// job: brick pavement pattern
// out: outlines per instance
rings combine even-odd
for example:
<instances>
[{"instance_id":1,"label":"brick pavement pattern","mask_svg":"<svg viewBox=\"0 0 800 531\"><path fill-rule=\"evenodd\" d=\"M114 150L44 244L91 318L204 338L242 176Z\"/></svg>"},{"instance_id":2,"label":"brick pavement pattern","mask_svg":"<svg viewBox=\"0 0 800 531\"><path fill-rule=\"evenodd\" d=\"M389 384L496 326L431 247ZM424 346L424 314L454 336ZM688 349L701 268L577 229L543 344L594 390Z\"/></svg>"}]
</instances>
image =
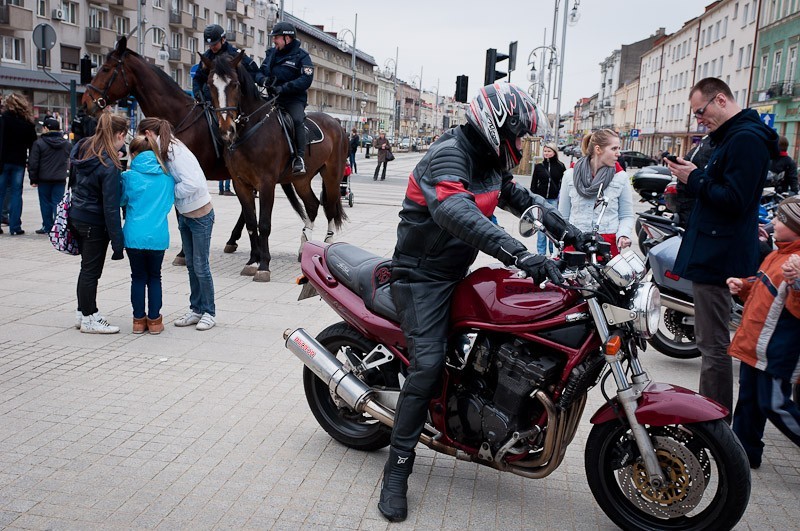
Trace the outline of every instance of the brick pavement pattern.
<instances>
[{"instance_id":1,"label":"brick pavement pattern","mask_svg":"<svg viewBox=\"0 0 800 531\"><path fill-rule=\"evenodd\" d=\"M238 212L238 200L213 194L217 222L212 243L212 270L216 287L218 325L207 333L171 325L189 304L186 269L169 265L179 246L177 227L171 218L171 246L163 266L165 332L158 336L132 336L128 261L107 262L98 293L99 307L112 323L122 326L120 335L83 335L73 328L78 259L54 252L47 239L28 230L26 236L0 237L0 527L12 529L388 529L376 507L385 450L372 453L353 451L333 442L311 416L304 397L300 363L283 347L282 330L302 326L314 335L339 318L318 298L297 302L297 255L301 223L282 196L277 199L270 244L273 251L272 282L260 285L238 274L249 253L246 240L235 255L221 253ZM528 480L443 456L421 447L410 483L410 520L391 527L412 529L614 529L589 492L583 467L583 448L590 426L587 420L603 399L594 389L578 432L561 468L544 480ZM408 174L420 155L400 153L388 167L387 181L372 182L373 159L359 161L362 174L351 177L356 206L345 209L351 220L336 237L388 257L393 251L398 212ZM739 529L791 529L800 521L800 450L769 425L763 466L753 473L752 498ZM649 350L642 358L652 377L696 389L699 360L677 361ZM35 189L25 187L24 227L34 229L39 216ZM500 212L500 224L515 231L515 218ZM324 237L325 225L319 223L315 236ZM493 261L482 255L480 264Z\"/></svg>"}]
</instances>

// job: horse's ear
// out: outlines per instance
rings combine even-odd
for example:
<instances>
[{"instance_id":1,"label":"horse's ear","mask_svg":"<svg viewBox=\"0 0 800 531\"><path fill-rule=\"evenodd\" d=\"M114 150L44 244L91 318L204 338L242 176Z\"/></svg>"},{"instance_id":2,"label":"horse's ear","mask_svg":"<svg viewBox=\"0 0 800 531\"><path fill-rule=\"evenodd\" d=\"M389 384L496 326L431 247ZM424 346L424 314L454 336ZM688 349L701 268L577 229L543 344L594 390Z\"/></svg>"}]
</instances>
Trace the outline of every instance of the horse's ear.
<instances>
[{"instance_id":1,"label":"horse's ear","mask_svg":"<svg viewBox=\"0 0 800 531\"><path fill-rule=\"evenodd\" d=\"M199 52L197 52L200 57L200 59L204 69L209 70L211 70L213 64L211 60L198 51Z\"/></svg>"},{"instance_id":2,"label":"horse's ear","mask_svg":"<svg viewBox=\"0 0 800 531\"><path fill-rule=\"evenodd\" d=\"M243 49L239 51L239 52L232 62L233 63L231 63L234 69L236 69L245 55L245 50Z\"/></svg>"},{"instance_id":3,"label":"horse's ear","mask_svg":"<svg viewBox=\"0 0 800 531\"><path fill-rule=\"evenodd\" d=\"M127 36L123 36L117 41L116 50L118 53L122 53L126 51L127 47Z\"/></svg>"}]
</instances>

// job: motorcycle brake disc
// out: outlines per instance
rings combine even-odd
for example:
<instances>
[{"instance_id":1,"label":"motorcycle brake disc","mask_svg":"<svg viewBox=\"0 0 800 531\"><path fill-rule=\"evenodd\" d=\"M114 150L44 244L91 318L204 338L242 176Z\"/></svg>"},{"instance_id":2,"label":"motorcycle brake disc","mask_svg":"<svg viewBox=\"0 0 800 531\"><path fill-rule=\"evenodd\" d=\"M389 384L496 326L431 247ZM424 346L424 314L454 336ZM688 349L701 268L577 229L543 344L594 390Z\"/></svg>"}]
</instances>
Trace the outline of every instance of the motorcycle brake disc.
<instances>
[{"instance_id":1,"label":"motorcycle brake disc","mask_svg":"<svg viewBox=\"0 0 800 531\"><path fill-rule=\"evenodd\" d=\"M693 326L685 325L681 320L687 315L673 309L669 308L665 310L663 319L666 327L673 336L678 337L683 337L692 342L695 342L694 328Z\"/></svg>"},{"instance_id":2,"label":"motorcycle brake disc","mask_svg":"<svg viewBox=\"0 0 800 531\"><path fill-rule=\"evenodd\" d=\"M660 467L664 474L665 483L663 487L656 489L651 486L644 466L641 460L617 471L618 480L622 489L628 500L640 510L658 518L674 518L685 515L695 509L702 498L706 487L706 481L703 468L696 456L691 451L674 439L656 436L653 440Z\"/></svg>"}]
</instances>

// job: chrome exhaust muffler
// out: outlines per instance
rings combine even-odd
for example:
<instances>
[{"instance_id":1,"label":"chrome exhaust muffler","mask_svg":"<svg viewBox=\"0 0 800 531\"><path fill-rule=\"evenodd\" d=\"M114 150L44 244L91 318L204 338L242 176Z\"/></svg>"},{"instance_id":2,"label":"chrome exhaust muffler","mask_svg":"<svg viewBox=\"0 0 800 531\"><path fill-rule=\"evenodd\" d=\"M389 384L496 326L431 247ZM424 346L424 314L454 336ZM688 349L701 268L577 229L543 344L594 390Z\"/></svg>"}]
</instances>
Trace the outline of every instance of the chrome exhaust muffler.
<instances>
[{"instance_id":1,"label":"chrome exhaust muffler","mask_svg":"<svg viewBox=\"0 0 800 531\"><path fill-rule=\"evenodd\" d=\"M693 302L688 302L673 296L667 295L661 292L661 302L664 307L675 310L687 315L694 316L695 312Z\"/></svg>"}]
</instances>

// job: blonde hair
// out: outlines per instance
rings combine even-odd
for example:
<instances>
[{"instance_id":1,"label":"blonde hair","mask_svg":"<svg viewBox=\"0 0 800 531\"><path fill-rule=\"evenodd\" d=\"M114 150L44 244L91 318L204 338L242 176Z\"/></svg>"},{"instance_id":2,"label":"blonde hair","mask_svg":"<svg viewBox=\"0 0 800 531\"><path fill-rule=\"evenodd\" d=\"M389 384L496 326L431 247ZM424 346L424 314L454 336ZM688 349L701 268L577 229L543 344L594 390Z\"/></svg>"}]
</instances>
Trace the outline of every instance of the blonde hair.
<instances>
[{"instance_id":1,"label":"blonde hair","mask_svg":"<svg viewBox=\"0 0 800 531\"><path fill-rule=\"evenodd\" d=\"M20 94L12 93L5 98L4 106L9 111L32 123L34 122L32 108L26 97Z\"/></svg>"},{"instance_id":2,"label":"blonde hair","mask_svg":"<svg viewBox=\"0 0 800 531\"><path fill-rule=\"evenodd\" d=\"M120 160L117 148L115 147L114 136L120 133L127 133L129 126L129 119L113 114L108 110L101 112L96 129L95 134L86 140L79 157L85 160L96 156L104 166L107 166L105 156L111 159L111 162L119 169L123 168Z\"/></svg>"},{"instance_id":3,"label":"blonde hair","mask_svg":"<svg viewBox=\"0 0 800 531\"><path fill-rule=\"evenodd\" d=\"M130 143L129 147L129 151L133 157L145 151L153 151L156 158L164 173L167 174L168 172L164 163L159 154L159 146L153 138L142 134L137 134Z\"/></svg>"},{"instance_id":4,"label":"blonde hair","mask_svg":"<svg viewBox=\"0 0 800 531\"><path fill-rule=\"evenodd\" d=\"M602 149L611 144L612 139L618 139L619 135L614 131L610 129L600 129L586 136L582 139L581 148L582 153L590 158L594 153L594 149L596 146Z\"/></svg>"}]
</instances>

